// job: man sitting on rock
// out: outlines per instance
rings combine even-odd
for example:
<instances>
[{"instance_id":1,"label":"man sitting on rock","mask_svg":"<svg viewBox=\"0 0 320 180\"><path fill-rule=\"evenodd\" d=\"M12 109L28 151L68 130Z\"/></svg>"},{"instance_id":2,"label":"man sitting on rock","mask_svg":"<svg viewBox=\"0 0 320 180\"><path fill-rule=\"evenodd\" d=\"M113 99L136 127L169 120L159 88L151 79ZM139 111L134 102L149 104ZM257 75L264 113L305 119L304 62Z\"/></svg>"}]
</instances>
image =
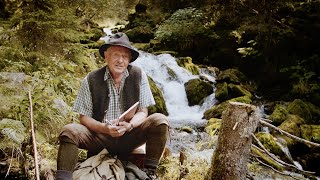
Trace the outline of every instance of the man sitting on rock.
<instances>
[{"instance_id":1,"label":"man sitting on rock","mask_svg":"<svg viewBox=\"0 0 320 180\"><path fill-rule=\"evenodd\" d=\"M80 114L80 124L75 123L64 126L59 138L60 144L57 161L57 179L72 179L72 173L78 160L78 148L87 149L89 156L97 154L102 150L106 148L110 154L116 155L121 154L129 154L136 148L146 143L146 155L144 161L144 170L149 176L152 179L156 178L155 172L166 143L168 131L168 122L167 117L162 114L156 113L148 116L148 112L147 107L156 104L151 92L146 74L139 68L128 64L138 58L139 53L131 44L126 34L122 33L116 33L110 37L107 43L101 46L99 50L100 55L104 58L107 65L88 74L83 80L74 105L72 110ZM119 116L137 102L139 102L139 106L134 114L123 121L118 120Z\"/></svg>"}]
</instances>

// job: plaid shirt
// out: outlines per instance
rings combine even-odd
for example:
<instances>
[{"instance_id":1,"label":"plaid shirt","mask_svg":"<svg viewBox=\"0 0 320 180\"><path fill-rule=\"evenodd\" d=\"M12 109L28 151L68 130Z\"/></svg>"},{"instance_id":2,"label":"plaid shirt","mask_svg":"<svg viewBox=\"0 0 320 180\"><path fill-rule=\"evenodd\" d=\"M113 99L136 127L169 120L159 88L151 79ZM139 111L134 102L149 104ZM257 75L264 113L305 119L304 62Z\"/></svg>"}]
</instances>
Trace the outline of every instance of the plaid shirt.
<instances>
[{"instance_id":1,"label":"plaid shirt","mask_svg":"<svg viewBox=\"0 0 320 180\"><path fill-rule=\"evenodd\" d=\"M124 75L121 80L120 88L118 92L114 81L109 72L108 67L104 76L104 80L108 85L110 95L109 98L110 98L109 103L109 107L106 113L104 120L111 120L116 119L122 114L121 110L123 105L120 102L120 93L123 89L124 84L125 80L129 75L128 69L125 71ZM83 80L76 99L72 110L80 114L87 116L92 117L93 113L93 109L92 98L88 82L87 75ZM152 105L156 105L148 82L147 76L144 71L140 71L142 72L141 77L140 88L139 107L140 109L145 108Z\"/></svg>"}]
</instances>

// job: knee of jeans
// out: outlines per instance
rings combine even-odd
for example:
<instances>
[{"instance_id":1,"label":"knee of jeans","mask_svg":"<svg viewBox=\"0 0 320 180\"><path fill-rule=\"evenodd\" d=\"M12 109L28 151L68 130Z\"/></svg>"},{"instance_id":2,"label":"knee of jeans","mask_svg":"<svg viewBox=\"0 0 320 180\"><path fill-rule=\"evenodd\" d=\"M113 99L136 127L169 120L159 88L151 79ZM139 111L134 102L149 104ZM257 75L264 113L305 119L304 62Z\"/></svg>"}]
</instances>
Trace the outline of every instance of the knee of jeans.
<instances>
[{"instance_id":1,"label":"knee of jeans","mask_svg":"<svg viewBox=\"0 0 320 180\"><path fill-rule=\"evenodd\" d=\"M168 127L168 120L167 116L164 115L160 113L156 113L154 114L153 114L149 116L151 125L153 126L157 126L163 124L167 125Z\"/></svg>"}]
</instances>

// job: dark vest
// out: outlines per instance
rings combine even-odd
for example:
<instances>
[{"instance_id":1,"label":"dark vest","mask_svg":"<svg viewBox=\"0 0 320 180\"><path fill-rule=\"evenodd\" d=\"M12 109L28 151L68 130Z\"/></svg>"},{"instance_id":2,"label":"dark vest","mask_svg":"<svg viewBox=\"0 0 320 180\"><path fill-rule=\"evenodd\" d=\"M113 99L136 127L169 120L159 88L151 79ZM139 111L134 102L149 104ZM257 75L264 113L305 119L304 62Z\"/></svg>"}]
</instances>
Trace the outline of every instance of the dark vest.
<instances>
[{"instance_id":1,"label":"dark vest","mask_svg":"<svg viewBox=\"0 0 320 180\"><path fill-rule=\"evenodd\" d=\"M104 81L104 77L106 70L106 66L103 67L88 74L88 78L89 88L91 93L93 106L93 118L96 120L101 122L109 105L109 92L108 85L106 81ZM126 79L122 90L120 96L120 100L123 105L122 110L123 112L129 108L135 103L139 100L140 89L141 73L141 69L138 67L129 65L128 67L129 75Z\"/></svg>"}]
</instances>

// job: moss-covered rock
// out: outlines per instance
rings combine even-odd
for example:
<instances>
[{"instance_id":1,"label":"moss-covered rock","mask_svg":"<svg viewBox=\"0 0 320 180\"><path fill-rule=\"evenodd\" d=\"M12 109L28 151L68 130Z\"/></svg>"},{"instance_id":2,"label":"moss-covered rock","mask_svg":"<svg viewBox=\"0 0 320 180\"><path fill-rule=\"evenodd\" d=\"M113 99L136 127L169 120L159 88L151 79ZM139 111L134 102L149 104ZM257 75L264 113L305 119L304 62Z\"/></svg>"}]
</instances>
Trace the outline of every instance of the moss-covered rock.
<instances>
[{"instance_id":1,"label":"moss-covered rock","mask_svg":"<svg viewBox=\"0 0 320 180\"><path fill-rule=\"evenodd\" d=\"M194 75L199 75L199 67L194 64L193 65L192 58L190 57L181 57L177 59L177 64L182 67L183 67L189 71Z\"/></svg>"},{"instance_id":2,"label":"moss-covered rock","mask_svg":"<svg viewBox=\"0 0 320 180\"><path fill-rule=\"evenodd\" d=\"M251 148L252 153L256 154L257 155L262 158L262 159L264 162L278 170L282 171L283 169L283 167L279 165L280 164L274 161L274 160L264 153L262 152L258 149L254 147Z\"/></svg>"},{"instance_id":3,"label":"moss-covered rock","mask_svg":"<svg viewBox=\"0 0 320 180\"><path fill-rule=\"evenodd\" d=\"M220 101L224 101L227 100L228 96L228 84L225 82L221 82L223 83L217 83L216 85L215 98Z\"/></svg>"},{"instance_id":4,"label":"moss-covered rock","mask_svg":"<svg viewBox=\"0 0 320 180\"><path fill-rule=\"evenodd\" d=\"M148 108L148 113L150 114L157 113L155 112L161 113L165 115L169 115L168 114L165 102L163 96L162 92L161 91L157 86L153 80L149 77L148 78L151 90L155 100L156 104L156 105L149 107Z\"/></svg>"},{"instance_id":5,"label":"moss-covered rock","mask_svg":"<svg viewBox=\"0 0 320 180\"><path fill-rule=\"evenodd\" d=\"M300 126L301 130L301 137L307 140L312 141L318 143L320 143L320 125L307 125L305 124Z\"/></svg>"},{"instance_id":6,"label":"moss-covered rock","mask_svg":"<svg viewBox=\"0 0 320 180\"><path fill-rule=\"evenodd\" d=\"M240 71L237 69L227 69L223 71L220 71L220 72L217 78L217 81L221 81L230 83L239 84L242 82L248 81L247 80L247 79L245 75Z\"/></svg>"},{"instance_id":7,"label":"moss-covered rock","mask_svg":"<svg viewBox=\"0 0 320 180\"><path fill-rule=\"evenodd\" d=\"M192 133L193 131L194 130L190 127L188 126L184 126L181 128L181 132L182 131L189 133Z\"/></svg>"},{"instance_id":8,"label":"moss-covered rock","mask_svg":"<svg viewBox=\"0 0 320 180\"><path fill-rule=\"evenodd\" d=\"M312 115L309 108L308 104L307 104L303 101L300 99L295 99L294 101L289 104L287 109L290 114L294 114L299 116L304 119L307 123L310 122L312 122Z\"/></svg>"},{"instance_id":9,"label":"moss-covered rock","mask_svg":"<svg viewBox=\"0 0 320 180\"><path fill-rule=\"evenodd\" d=\"M238 97L228 100L228 102L239 102L249 104L252 102L251 98L247 96L241 96L239 97Z\"/></svg>"},{"instance_id":10,"label":"moss-covered rock","mask_svg":"<svg viewBox=\"0 0 320 180\"><path fill-rule=\"evenodd\" d=\"M215 118L221 118L223 111L227 108L228 104L228 102L240 102L248 104L249 104L253 101L248 97L246 96L242 96L240 97L234 98L216 105L209 109L204 112L204 118L208 120L208 119Z\"/></svg>"},{"instance_id":11,"label":"moss-covered rock","mask_svg":"<svg viewBox=\"0 0 320 180\"><path fill-rule=\"evenodd\" d=\"M260 132L256 134L256 136L259 140L264 146L268 151L274 154L279 156L282 160L284 160L288 162L290 162L289 158L286 155L283 151L279 144L277 143L276 138L269 133L264 133Z\"/></svg>"},{"instance_id":12,"label":"moss-covered rock","mask_svg":"<svg viewBox=\"0 0 320 180\"><path fill-rule=\"evenodd\" d=\"M228 96L232 98L238 97L241 96L248 96L246 97L252 98L252 94L242 86L241 85L229 84L228 85Z\"/></svg>"},{"instance_id":13,"label":"moss-covered rock","mask_svg":"<svg viewBox=\"0 0 320 180\"><path fill-rule=\"evenodd\" d=\"M274 110L270 116L269 115L269 119L271 119L275 125L279 125L287 119L288 112L285 106L278 104L277 104L274 109Z\"/></svg>"},{"instance_id":14,"label":"moss-covered rock","mask_svg":"<svg viewBox=\"0 0 320 180\"><path fill-rule=\"evenodd\" d=\"M300 126L301 125L306 122L304 120L304 119L296 115L291 115L290 113L287 117L287 119L278 127L281 129L285 131L298 137L301 137L301 133ZM284 139L285 139L289 148L296 144L297 142L297 141L284 135L279 135Z\"/></svg>"},{"instance_id":15,"label":"moss-covered rock","mask_svg":"<svg viewBox=\"0 0 320 180\"><path fill-rule=\"evenodd\" d=\"M184 84L188 100L189 105L191 106L200 104L204 98L213 93L213 87L210 83L203 81L199 79L192 79L190 80Z\"/></svg>"}]
</instances>

